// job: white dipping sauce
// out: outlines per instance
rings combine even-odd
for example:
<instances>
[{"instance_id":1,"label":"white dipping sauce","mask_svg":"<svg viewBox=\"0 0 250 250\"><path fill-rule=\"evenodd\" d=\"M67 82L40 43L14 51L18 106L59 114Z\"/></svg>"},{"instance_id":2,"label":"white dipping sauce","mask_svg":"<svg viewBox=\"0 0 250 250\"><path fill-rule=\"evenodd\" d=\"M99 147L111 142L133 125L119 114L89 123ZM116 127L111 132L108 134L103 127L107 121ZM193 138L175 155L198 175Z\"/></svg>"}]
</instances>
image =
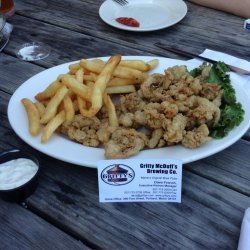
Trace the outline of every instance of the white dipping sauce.
<instances>
[{"instance_id":1,"label":"white dipping sauce","mask_svg":"<svg viewBox=\"0 0 250 250\"><path fill-rule=\"evenodd\" d=\"M12 189L16 187L18 187L24 184L30 180L36 173L38 170L38 166L32 160L24 158L21 158L13 160L0 164L0 190L7 190Z\"/></svg>"}]
</instances>

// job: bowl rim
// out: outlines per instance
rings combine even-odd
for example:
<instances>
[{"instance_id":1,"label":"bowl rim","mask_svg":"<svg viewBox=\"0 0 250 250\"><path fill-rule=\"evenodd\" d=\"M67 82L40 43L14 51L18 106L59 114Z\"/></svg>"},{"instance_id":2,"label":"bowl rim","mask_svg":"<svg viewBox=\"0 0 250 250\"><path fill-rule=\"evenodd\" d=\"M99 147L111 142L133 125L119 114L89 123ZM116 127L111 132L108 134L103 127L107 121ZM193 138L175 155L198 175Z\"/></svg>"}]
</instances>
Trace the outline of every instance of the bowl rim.
<instances>
[{"instance_id":1,"label":"bowl rim","mask_svg":"<svg viewBox=\"0 0 250 250\"><path fill-rule=\"evenodd\" d=\"M14 157L15 153L18 154L25 156L22 158L27 158L33 161L38 167L37 171L36 172L32 177L31 179L30 179L26 182L19 186L15 187L11 189L0 189L0 193L4 193L13 192L17 191L21 189L33 181L39 175L40 171L40 162L38 157L37 156L30 153L21 149L15 148L0 152L0 164L11 160L12 159L5 161L1 162L1 158L9 154L13 154L13 159L16 159L21 158L23 157Z\"/></svg>"}]
</instances>

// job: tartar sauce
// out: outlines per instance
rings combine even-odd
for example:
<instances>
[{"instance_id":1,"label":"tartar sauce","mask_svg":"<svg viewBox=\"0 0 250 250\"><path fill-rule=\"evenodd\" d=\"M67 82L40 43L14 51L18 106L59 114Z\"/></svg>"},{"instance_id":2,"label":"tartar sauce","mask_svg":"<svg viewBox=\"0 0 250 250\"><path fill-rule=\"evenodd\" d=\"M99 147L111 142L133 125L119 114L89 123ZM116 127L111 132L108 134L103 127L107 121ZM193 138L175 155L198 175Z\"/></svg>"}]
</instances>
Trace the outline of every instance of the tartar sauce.
<instances>
[{"instance_id":1,"label":"tartar sauce","mask_svg":"<svg viewBox=\"0 0 250 250\"><path fill-rule=\"evenodd\" d=\"M13 160L0 164L0 190L7 190L12 189L16 187L18 187L24 184L30 180L36 173L38 170L38 166L32 160L24 158L21 158Z\"/></svg>"}]
</instances>

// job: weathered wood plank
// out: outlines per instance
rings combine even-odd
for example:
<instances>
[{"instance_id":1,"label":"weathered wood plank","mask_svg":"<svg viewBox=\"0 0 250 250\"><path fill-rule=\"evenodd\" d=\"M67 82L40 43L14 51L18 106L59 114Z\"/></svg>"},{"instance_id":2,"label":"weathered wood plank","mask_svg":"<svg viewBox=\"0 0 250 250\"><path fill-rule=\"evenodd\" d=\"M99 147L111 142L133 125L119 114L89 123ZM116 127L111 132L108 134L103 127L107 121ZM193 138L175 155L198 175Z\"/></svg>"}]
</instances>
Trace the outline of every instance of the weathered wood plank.
<instances>
[{"instance_id":1,"label":"weathered wood plank","mask_svg":"<svg viewBox=\"0 0 250 250\"><path fill-rule=\"evenodd\" d=\"M128 46L136 48L138 45L149 48L154 48L153 44L158 41L162 41L174 46L187 47L194 52L201 52L204 48L208 48L226 52L249 60L250 54L248 49L249 41L249 32L243 29L243 19L235 16L203 7L187 2L189 8L187 16L181 22L174 26L159 31L142 33L133 33L120 30L111 27L102 22L98 14L99 8L102 2L101 0L93 2L76 0L72 0L69 5L67 0L60 1L59 5L57 1L36 1L26 0L21 2L17 0L17 13L21 15L45 21L63 27L91 35L95 37L100 37L106 40L110 40L116 43L126 44ZM237 36L234 34L237 29Z\"/></svg>"},{"instance_id":2,"label":"weathered wood plank","mask_svg":"<svg viewBox=\"0 0 250 250\"><path fill-rule=\"evenodd\" d=\"M140 247L150 248L161 247L190 248L194 249L207 248L234 249L237 243L240 224L244 210L249 204L249 198L245 196L192 174L185 170L183 180L183 197L182 204L159 204L154 203L128 204L98 204L98 197L96 169L82 168L46 157L42 157L43 170L37 192L27 200L28 207L37 213L65 230L73 233L75 237L84 241L87 239L101 247L106 248L114 246L132 249ZM123 229L129 227L129 231ZM123 241L118 240L122 236ZM178 243L174 241L178 237Z\"/></svg>"},{"instance_id":3,"label":"weathered wood plank","mask_svg":"<svg viewBox=\"0 0 250 250\"><path fill-rule=\"evenodd\" d=\"M183 182L183 199L181 204L138 203L128 204L127 203L103 204L98 203L97 176L93 169L85 169L56 161L50 162L51 164L47 165L40 182L38 192L27 200L27 204L33 209L38 209L42 212L45 207L47 208L46 213L50 220L54 219L54 223L59 223L62 216L68 223L63 223L66 231L74 232L79 239L85 240L85 237L102 248L111 248L115 245L118 248L123 248L128 249L141 247L160 248L171 246L178 248L199 249L230 248L232 249L236 247L239 234L240 225L244 210L249 204L249 197L245 196L186 171L184 171ZM53 215L57 213L57 218ZM73 171L72 167L76 167ZM95 230L96 234L92 234ZM44 199L45 194L47 198Z\"/></svg>"},{"instance_id":4,"label":"weathered wood plank","mask_svg":"<svg viewBox=\"0 0 250 250\"><path fill-rule=\"evenodd\" d=\"M71 237L57 228L56 228L47 222L43 220L26 209L17 204L13 204L5 202L0 199L0 214L1 234L0 241L1 249L90 249L79 241Z\"/></svg>"},{"instance_id":5,"label":"weathered wood plank","mask_svg":"<svg viewBox=\"0 0 250 250\"><path fill-rule=\"evenodd\" d=\"M127 249L144 248L161 248L165 247L177 249L188 248L196 249L217 248L232 249L236 247L239 233L240 225L244 210L249 204L249 197L241 194L203 178L191 172L192 167L184 169L183 184L183 199L181 204L138 203L106 204L99 204L98 199L97 174L95 169L90 169L76 166L53 159L37 152L24 143L13 134L5 118L0 115L2 121L0 138L6 138L0 142L0 150L15 147L20 147L24 146L26 150L38 154L41 160L42 170L37 191L27 200L28 208L43 218L49 221L66 232L70 232L76 238L85 242L91 242L102 248L110 248L114 246ZM218 170L212 169L217 177L216 182L223 176L228 176L227 168L217 174ZM210 169L211 165L207 164L206 168ZM232 181L229 174L228 182Z\"/></svg>"},{"instance_id":6,"label":"weathered wood plank","mask_svg":"<svg viewBox=\"0 0 250 250\"><path fill-rule=\"evenodd\" d=\"M15 93L14 92L21 84L34 75L44 70L44 68L18 59L15 57L7 55L2 53L0 57L0 66L1 64L0 73L0 89L11 94ZM4 105L2 103L2 101L0 105Z\"/></svg>"},{"instance_id":7,"label":"weathered wood plank","mask_svg":"<svg viewBox=\"0 0 250 250\"><path fill-rule=\"evenodd\" d=\"M83 241L89 240L101 247L115 246L124 248L126 246L131 248L142 247L146 248L155 246L159 247L168 246L179 248L185 247L197 249L206 246L225 247L236 244L239 231L239 226L243 210L247 207L249 198L191 173L189 168L184 171L183 186L183 199L182 204L132 204L98 204L98 197L96 170L76 166L52 159L39 153L43 168L39 186L35 194L27 200L29 206L34 212L50 221L67 232L72 232L75 237ZM6 138L1 143L1 149L25 146L26 150L38 154L37 150L32 150L13 134L2 117L3 123L0 138ZM224 170L219 172L208 164L205 169L211 168L218 181L223 175L227 177L228 183L232 182L231 176ZM124 235L125 241L119 241L119 235ZM130 228L130 233L124 232L124 228ZM216 222L210 221L213 217L217 217ZM151 244L158 239L156 246ZM179 244L174 240L178 236ZM216 235L222 236L218 240ZM205 170L200 168L200 172ZM168 235L167 239L164 235Z\"/></svg>"},{"instance_id":8,"label":"weathered wood plank","mask_svg":"<svg viewBox=\"0 0 250 250\"><path fill-rule=\"evenodd\" d=\"M245 140L250 141L250 128L243 137Z\"/></svg>"},{"instance_id":9,"label":"weathered wood plank","mask_svg":"<svg viewBox=\"0 0 250 250\"><path fill-rule=\"evenodd\" d=\"M250 146L250 142L241 140L235 144L219 153L199 161L188 164L185 167L198 174L209 179L219 181L219 183L223 185L236 190L237 191L250 196L250 173L249 164ZM217 175L220 176L218 180Z\"/></svg>"},{"instance_id":10,"label":"weathered wood plank","mask_svg":"<svg viewBox=\"0 0 250 250\"><path fill-rule=\"evenodd\" d=\"M220 153L197 162L184 166L183 185L183 199L181 204L151 203L127 203L99 204L98 199L97 174L95 169L82 168L50 158L31 148L16 136L8 124L6 113L7 103L11 93L25 80L34 74L46 68L83 57L90 57L110 55L116 53L127 55L161 55L161 51L152 44L158 41L163 41L171 45L187 47L194 52L198 52L207 47L227 52L249 60L250 54L248 49L249 35L242 28L242 19L230 15L189 4L190 8L188 14L183 21L172 27L164 30L147 33L133 33L114 29L103 23L98 16L98 9L102 1L78 0L67 1L17 0L16 5L17 13L10 21L15 26L10 42L0 57L0 62L2 66L0 70L0 117L1 121L0 136L0 149L5 150L12 147L21 147L39 156L43 167L39 185L37 191L26 201L28 209L76 238L88 243L95 248L114 248L134 249L143 248L186 249L235 249L237 245L241 220L245 208L249 206L249 170L248 165L249 142L242 140ZM14 50L20 44L29 40L43 41L52 47L52 53L47 59L33 63L21 62L14 57ZM19 235L19 231L11 224L10 234ZM238 36L234 36L237 29Z\"/></svg>"},{"instance_id":11,"label":"weathered wood plank","mask_svg":"<svg viewBox=\"0 0 250 250\"><path fill-rule=\"evenodd\" d=\"M115 54L128 55L153 55L153 54L133 48L129 48L124 45L113 43L110 41L106 41L100 38L92 37L88 35L58 27L45 23L27 18L17 15L12 18L12 23L15 27L9 43L4 50L5 53L15 56L15 51L17 47L26 42L34 41L43 42L51 47L51 54L45 59L33 62L33 63L47 68L64 63L82 59L83 58L89 58L105 56L110 56ZM16 61L20 67L25 67L25 64L30 64L27 62ZM7 62L6 68L11 63ZM55 36L51 34L57 34Z\"/></svg>"}]
</instances>

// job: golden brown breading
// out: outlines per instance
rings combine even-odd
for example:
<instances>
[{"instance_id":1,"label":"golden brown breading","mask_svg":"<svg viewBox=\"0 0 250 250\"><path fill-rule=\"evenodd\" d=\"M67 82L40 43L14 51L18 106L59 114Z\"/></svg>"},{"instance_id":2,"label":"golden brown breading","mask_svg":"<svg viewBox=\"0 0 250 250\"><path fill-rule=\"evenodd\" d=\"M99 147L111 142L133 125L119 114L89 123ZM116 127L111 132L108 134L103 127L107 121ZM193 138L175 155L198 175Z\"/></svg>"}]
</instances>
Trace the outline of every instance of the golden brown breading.
<instances>
[{"instance_id":1,"label":"golden brown breading","mask_svg":"<svg viewBox=\"0 0 250 250\"><path fill-rule=\"evenodd\" d=\"M205 98L196 96L194 99L194 101L193 105L194 109L190 109L189 113L188 111L188 116L196 119L198 124L203 124L212 121L215 123L216 123L219 121L220 117L220 109L212 102Z\"/></svg>"},{"instance_id":2,"label":"golden brown breading","mask_svg":"<svg viewBox=\"0 0 250 250\"><path fill-rule=\"evenodd\" d=\"M160 103L148 103L144 108L144 112L143 110L146 119L147 125L147 127L153 129L162 128L162 124L163 124L166 118L164 114L162 113L160 113L160 109L161 105Z\"/></svg>"},{"instance_id":3,"label":"golden brown breading","mask_svg":"<svg viewBox=\"0 0 250 250\"><path fill-rule=\"evenodd\" d=\"M203 144L211 140L211 137L207 136L209 135L209 131L207 125L205 124L203 124L191 131L189 131L185 134L181 144L188 148L195 148L199 147Z\"/></svg>"},{"instance_id":4,"label":"golden brown breading","mask_svg":"<svg viewBox=\"0 0 250 250\"><path fill-rule=\"evenodd\" d=\"M136 92L134 92L126 95L122 95L120 98L120 108L123 113L134 113L137 111L138 111L142 110L145 105L145 103L141 98Z\"/></svg>"},{"instance_id":5,"label":"golden brown breading","mask_svg":"<svg viewBox=\"0 0 250 250\"><path fill-rule=\"evenodd\" d=\"M149 102L160 102L162 101L172 99L168 96L167 91L169 86L171 82L169 81L166 82L166 79L164 75L155 73L149 76L148 77L141 85L141 93L145 99Z\"/></svg>"},{"instance_id":6,"label":"golden brown breading","mask_svg":"<svg viewBox=\"0 0 250 250\"><path fill-rule=\"evenodd\" d=\"M172 118L178 114L179 110L178 105L174 103L171 103L167 101L163 101L161 104L161 109L160 107L161 112L165 115L166 118Z\"/></svg>"},{"instance_id":7,"label":"golden brown breading","mask_svg":"<svg viewBox=\"0 0 250 250\"><path fill-rule=\"evenodd\" d=\"M62 125L61 130L65 132L64 133L68 135L69 138L82 144L86 146L96 147L100 145L100 142L98 138L96 133L100 126L100 120L96 117L90 118L84 117L80 114L77 115L76 114L72 122L66 122Z\"/></svg>"},{"instance_id":8,"label":"golden brown breading","mask_svg":"<svg viewBox=\"0 0 250 250\"><path fill-rule=\"evenodd\" d=\"M107 142L110 138L112 134L116 129L116 127L109 126L109 125L108 121L103 121L103 123L102 121L99 129L96 133L99 141L103 144Z\"/></svg>"},{"instance_id":9,"label":"golden brown breading","mask_svg":"<svg viewBox=\"0 0 250 250\"><path fill-rule=\"evenodd\" d=\"M207 124L216 123L220 120L220 108L223 92L218 85L204 82L211 68L207 66L203 67L201 76L195 78L190 75L185 66L174 66L165 70L165 74L153 74L148 76L136 92L125 94L120 96L119 101L116 105L116 112L119 122L119 128L111 127L108 122L108 112L103 107L94 118L87 118L80 115L76 115L74 120L69 123L65 122L60 128L60 132L66 134L72 139L88 146L95 146L104 145L105 151L105 156L107 159L126 158L136 154L145 147L152 148L181 144L188 148L196 148L211 140ZM147 135L137 131L138 127L147 130Z\"/></svg>"},{"instance_id":10,"label":"golden brown breading","mask_svg":"<svg viewBox=\"0 0 250 250\"><path fill-rule=\"evenodd\" d=\"M164 139L168 142L174 143L178 143L182 141L183 137L183 136L186 132L185 129L187 122L187 118L181 114L177 114L172 120L167 120L167 123L165 128Z\"/></svg>"},{"instance_id":11,"label":"golden brown breading","mask_svg":"<svg viewBox=\"0 0 250 250\"><path fill-rule=\"evenodd\" d=\"M208 83L204 83L203 85L202 83L202 89L200 93L201 98L202 97L206 97L205 98L211 101L215 99L220 93L220 91L221 87L217 84Z\"/></svg>"},{"instance_id":12,"label":"golden brown breading","mask_svg":"<svg viewBox=\"0 0 250 250\"><path fill-rule=\"evenodd\" d=\"M165 143L163 144L161 143L165 140L161 140L163 135L163 130L164 129L161 128L153 130L152 135L151 133L151 137L148 141L147 146L150 148L161 147L165 145Z\"/></svg>"},{"instance_id":13,"label":"golden brown breading","mask_svg":"<svg viewBox=\"0 0 250 250\"><path fill-rule=\"evenodd\" d=\"M105 156L107 159L126 158L136 154L141 150L144 148L147 143L147 137L142 133L135 131L137 130L131 129L117 128L113 133L109 141L104 145L105 147Z\"/></svg>"},{"instance_id":14,"label":"golden brown breading","mask_svg":"<svg viewBox=\"0 0 250 250\"><path fill-rule=\"evenodd\" d=\"M119 124L124 127L128 127L132 128L134 124L135 119L134 118L134 114L132 113L128 113L124 114L121 114L119 118Z\"/></svg>"}]
</instances>

